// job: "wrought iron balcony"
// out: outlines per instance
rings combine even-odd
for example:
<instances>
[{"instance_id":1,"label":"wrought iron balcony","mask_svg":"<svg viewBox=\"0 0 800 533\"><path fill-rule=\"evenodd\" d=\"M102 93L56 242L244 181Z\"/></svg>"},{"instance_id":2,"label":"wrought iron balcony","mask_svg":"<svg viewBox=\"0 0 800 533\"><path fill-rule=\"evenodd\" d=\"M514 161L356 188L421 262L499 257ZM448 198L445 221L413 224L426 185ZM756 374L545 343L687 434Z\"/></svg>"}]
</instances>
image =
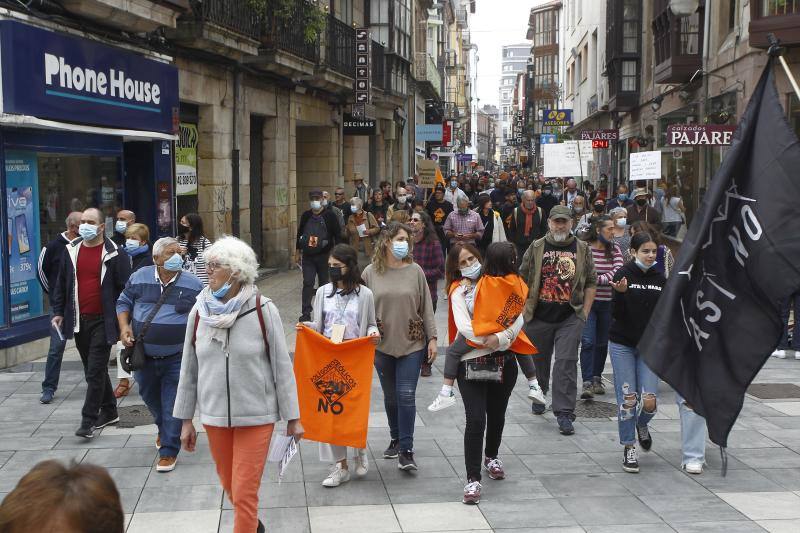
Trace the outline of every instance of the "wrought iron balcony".
<instances>
[{"instance_id":1,"label":"wrought iron balcony","mask_svg":"<svg viewBox=\"0 0 800 533\"><path fill-rule=\"evenodd\" d=\"M261 36L261 17L248 0L195 0L191 2L192 10L179 17L175 30L167 28L165 32L169 39L186 47L198 49L225 57L257 57Z\"/></svg>"},{"instance_id":2,"label":"wrought iron balcony","mask_svg":"<svg viewBox=\"0 0 800 533\"><path fill-rule=\"evenodd\" d=\"M310 42L306 40L302 22L303 9L308 9L299 1L292 9L288 16L279 18L272 12L266 12L262 42L267 50L278 50L286 52L316 64L320 58L320 36L318 35L314 41Z\"/></svg>"},{"instance_id":3,"label":"wrought iron balcony","mask_svg":"<svg viewBox=\"0 0 800 533\"><path fill-rule=\"evenodd\" d=\"M327 27L327 39L325 43L325 54L327 66L336 72L352 78L355 76L355 29L341 21L331 14L328 16Z\"/></svg>"},{"instance_id":4,"label":"wrought iron balcony","mask_svg":"<svg viewBox=\"0 0 800 533\"><path fill-rule=\"evenodd\" d=\"M248 0L205 0L195 3L194 11L199 22L210 23L256 40L260 39L260 19Z\"/></svg>"},{"instance_id":5,"label":"wrought iron balcony","mask_svg":"<svg viewBox=\"0 0 800 533\"><path fill-rule=\"evenodd\" d=\"M441 96L442 79L436 64L432 57L426 52L417 52L415 60L415 77L418 82L427 82L433 89L437 96Z\"/></svg>"}]
</instances>

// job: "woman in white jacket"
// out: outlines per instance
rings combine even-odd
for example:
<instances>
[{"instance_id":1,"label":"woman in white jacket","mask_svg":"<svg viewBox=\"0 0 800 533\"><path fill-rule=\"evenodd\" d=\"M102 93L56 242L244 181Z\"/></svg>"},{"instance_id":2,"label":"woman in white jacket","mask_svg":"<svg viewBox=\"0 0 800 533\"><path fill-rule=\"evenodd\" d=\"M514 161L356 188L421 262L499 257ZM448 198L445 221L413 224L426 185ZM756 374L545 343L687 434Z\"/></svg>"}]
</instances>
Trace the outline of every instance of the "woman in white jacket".
<instances>
[{"instance_id":1,"label":"woman in white jacket","mask_svg":"<svg viewBox=\"0 0 800 533\"><path fill-rule=\"evenodd\" d=\"M354 248L345 244L339 244L334 247L328 260L329 274L331 282L318 288L314 299L312 321L303 324L335 342L369 336L373 338L373 342L377 345L381 339L376 321L373 294L363 283L358 265L358 254ZM323 486L332 488L350 480L350 472L347 460L347 447L323 443L319 443L320 460L333 464L330 474L322 482ZM357 449L354 456L356 476L361 477L367 475L369 463L366 449ZM296 328L300 329L302 325L298 324Z\"/></svg>"}]
</instances>

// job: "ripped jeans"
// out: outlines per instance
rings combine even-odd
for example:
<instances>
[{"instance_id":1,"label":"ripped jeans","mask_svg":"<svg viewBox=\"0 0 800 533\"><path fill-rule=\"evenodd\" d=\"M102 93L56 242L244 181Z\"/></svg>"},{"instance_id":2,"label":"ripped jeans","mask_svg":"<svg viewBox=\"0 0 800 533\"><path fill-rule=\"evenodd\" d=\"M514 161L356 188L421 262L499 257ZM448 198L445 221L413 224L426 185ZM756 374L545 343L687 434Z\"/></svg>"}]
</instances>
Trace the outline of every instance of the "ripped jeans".
<instances>
[{"instance_id":1,"label":"ripped jeans","mask_svg":"<svg viewBox=\"0 0 800 533\"><path fill-rule=\"evenodd\" d=\"M609 345L614 377L614 383L618 409L618 426L621 445L632 445L636 443L636 427L646 427L656 412L656 396L659 379L655 373L647 367L636 348L616 343L611 341Z\"/></svg>"}]
</instances>

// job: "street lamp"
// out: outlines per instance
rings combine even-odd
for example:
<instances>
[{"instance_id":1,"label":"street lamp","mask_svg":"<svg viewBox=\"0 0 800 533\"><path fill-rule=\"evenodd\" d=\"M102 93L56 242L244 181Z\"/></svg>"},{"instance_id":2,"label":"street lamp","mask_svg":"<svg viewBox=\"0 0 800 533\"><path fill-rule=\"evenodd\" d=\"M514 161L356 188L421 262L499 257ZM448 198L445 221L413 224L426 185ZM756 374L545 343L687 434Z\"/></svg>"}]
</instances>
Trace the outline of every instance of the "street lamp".
<instances>
[{"instance_id":1,"label":"street lamp","mask_svg":"<svg viewBox=\"0 0 800 533\"><path fill-rule=\"evenodd\" d=\"M673 14L677 17L686 17L690 16L696 12L699 6L699 0L670 0L669 7Z\"/></svg>"}]
</instances>

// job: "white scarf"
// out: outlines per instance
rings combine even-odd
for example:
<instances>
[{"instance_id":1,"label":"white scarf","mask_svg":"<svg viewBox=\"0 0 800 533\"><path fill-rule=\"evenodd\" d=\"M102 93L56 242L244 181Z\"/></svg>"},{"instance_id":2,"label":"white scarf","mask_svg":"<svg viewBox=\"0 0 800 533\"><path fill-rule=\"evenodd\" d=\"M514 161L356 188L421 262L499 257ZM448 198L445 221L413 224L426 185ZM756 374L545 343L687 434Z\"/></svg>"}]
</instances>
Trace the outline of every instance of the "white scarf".
<instances>
[{"instance_id":1,"label":"white scarf","mask_svg":"<svg viewBox=\"0 0 800 533\"><path fill-rule=\"evenodd\" d=\"M224 330L230 328L236 320L242 307L253 295L255 291L255 286L251 284L247 285L242 285L237 295L224 303L212 295L212 291L208 286L203 289L197 297L198 304L198 311L201 321L212 328ZM216 331L213 336L216 336Z\"/></svg>"}]
</instances>

